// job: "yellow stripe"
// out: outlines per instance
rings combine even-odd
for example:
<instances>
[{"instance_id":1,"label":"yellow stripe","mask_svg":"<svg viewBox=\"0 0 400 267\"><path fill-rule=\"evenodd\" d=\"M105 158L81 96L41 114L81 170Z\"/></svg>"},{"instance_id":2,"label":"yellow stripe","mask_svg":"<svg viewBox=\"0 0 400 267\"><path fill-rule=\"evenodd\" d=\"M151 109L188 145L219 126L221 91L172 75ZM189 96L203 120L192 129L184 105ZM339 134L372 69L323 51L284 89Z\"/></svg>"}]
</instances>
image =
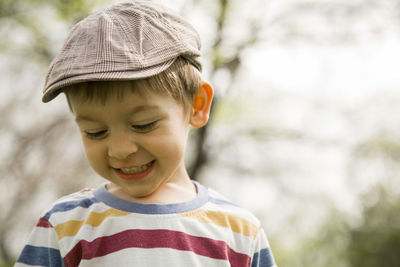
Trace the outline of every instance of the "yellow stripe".
<instances>
[{"instance_id":1,"label":"yellow stripe","mask_svg":"<svg viewBox=\"0 0 400 267\"><path fill-rule=\"evenodd\" d=\"M54 228L57 234L59 240L66 236L73 236L77 234L81 227L85 224L92 225L90 226L96 227L100 225L107 217L116 216L122 216L130 214L130 212L126 212L114 209L110 209L100 213L94 212L90 212L86 219L81 221L77 220L71 220L61 224L56 225Z\"/></svg>"},{"instance_id":2,"label":"yellow stripe","mask_svg":"<svg viewBox=\"0 0 400 267\"><path fill-rule=\"evenodd\" d=\"M184 213L181 215L188 217L193 218L201 222L206 223L211 223L220 226L230 228L233 232L248 236L254 239L256 238L258 231L258 227L254 224L240 217L233 214L223 212L213 211L203 211L201 212L189 213Z\"/></svg>"}]
</instances>

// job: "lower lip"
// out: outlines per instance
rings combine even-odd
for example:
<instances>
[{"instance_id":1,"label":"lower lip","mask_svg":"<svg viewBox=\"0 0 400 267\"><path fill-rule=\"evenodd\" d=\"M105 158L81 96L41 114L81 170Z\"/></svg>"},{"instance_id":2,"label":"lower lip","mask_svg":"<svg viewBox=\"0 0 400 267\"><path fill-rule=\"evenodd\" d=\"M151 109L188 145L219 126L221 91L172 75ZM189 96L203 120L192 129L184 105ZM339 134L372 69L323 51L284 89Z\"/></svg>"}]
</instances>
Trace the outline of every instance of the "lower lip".
<instances>
[{"instance_id":1,"label":"lower lip","mask_svg":"<svg viewBox=\"0 0 400 267\"><path fill-rule=\"evenodd\" d=\"M141 172L132 174L128 174L124 173L119 169L114 169L119 178L120 178L127 181L136 181L141 180L147 177L153 169L154 167L155 162L153 161L151 165L145 170Z\"/></svg>"}]
</instances>

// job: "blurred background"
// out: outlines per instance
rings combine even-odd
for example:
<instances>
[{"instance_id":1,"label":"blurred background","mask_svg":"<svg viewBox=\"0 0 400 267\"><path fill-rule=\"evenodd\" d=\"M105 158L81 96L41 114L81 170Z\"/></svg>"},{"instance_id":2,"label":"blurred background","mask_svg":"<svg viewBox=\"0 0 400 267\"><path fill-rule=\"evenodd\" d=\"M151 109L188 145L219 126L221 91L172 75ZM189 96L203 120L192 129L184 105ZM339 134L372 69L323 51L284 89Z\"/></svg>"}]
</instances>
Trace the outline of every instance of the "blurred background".
<instances>
[{"instance_id":1,"label":"blurred background","mask_svg":"<svg viewBox=\"0 0 400 267\"><path fill-rule=\"evenodd\" d=\"M314 267L391 267L400 266L400 56L400 0L186 0L159 1L182 14L197 28L203 41L204 77L214 85L216 93L211 120L207 127L193 131L186 161L193 178L221 192L238 204L251 210L262 222L279 266ZM40 215L55 199L85 187L96 187L104 181L90 170L82 150L79 135L73 124L63 95L48 104L41 104L41 91L49 63L58 51L72 26L92 11L119 1L105 0L0 0L0 210L0 266L12 266Z\"/></svg>"}]
</instances>

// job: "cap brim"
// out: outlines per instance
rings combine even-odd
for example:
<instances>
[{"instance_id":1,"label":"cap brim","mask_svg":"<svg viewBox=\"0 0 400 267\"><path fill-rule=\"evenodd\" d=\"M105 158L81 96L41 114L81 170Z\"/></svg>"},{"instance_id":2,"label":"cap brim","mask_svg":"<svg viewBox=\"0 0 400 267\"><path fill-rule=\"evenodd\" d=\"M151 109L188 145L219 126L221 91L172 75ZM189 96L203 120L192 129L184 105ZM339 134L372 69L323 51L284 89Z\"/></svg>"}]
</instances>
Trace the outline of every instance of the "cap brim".
<instances>
[{"instance_id":1,"label":"cap brim","mask_svg":"<svg viewBox=\"0 0 400 267\"><path fill-rule=\"evenodd\" d=\"M128 71L102 72L92 73L77 75L60 80L53 84L47 87L43 94L42 100L45 104L50 101L56 97L62 92L64 87L69 86L75 84L87 82L92 81L119 81L134 80L146 78L156 75L164 71L170 67L176 59L176 57L161 64L138 70Z\"/></svg>"}]
</instances>

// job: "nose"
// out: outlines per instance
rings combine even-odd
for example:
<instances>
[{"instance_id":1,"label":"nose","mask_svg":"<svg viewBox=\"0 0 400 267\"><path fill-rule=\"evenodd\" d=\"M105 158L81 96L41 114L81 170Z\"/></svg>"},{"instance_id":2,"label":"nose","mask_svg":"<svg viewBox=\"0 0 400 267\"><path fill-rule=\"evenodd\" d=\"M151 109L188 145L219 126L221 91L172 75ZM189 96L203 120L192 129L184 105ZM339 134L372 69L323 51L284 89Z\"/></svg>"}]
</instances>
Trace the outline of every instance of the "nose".
<instances>
[{"instance_id":1,"label":"nose","mask_svg":"<svg viewBox=\"0 0 400 267\"><path fill-rule=\"evenodd\" d=\"M122 160L126 159L131 155L137 152L139 148L132 134L127 131L123 131L119 132L115 132L111 134L109 138L108 149L108 156L115 159Z\"/></svg>"}]
</instances>

